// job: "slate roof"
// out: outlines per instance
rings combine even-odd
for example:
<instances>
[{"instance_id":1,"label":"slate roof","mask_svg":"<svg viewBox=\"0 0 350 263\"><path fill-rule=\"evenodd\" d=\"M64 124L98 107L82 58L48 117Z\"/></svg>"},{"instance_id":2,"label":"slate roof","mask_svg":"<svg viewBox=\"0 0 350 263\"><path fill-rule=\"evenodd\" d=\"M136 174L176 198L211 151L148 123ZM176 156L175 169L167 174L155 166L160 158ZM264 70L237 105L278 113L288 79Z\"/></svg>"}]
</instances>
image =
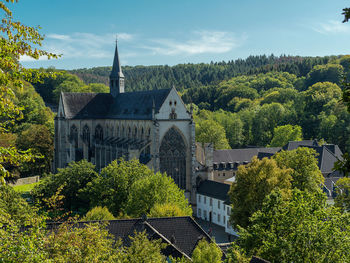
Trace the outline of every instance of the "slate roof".
<instances>
[{"instance_id":1,"label":"slate roof","mask_svg":"<svg viewBox=\"0 0 350 263\"><path fill-rule=\"evenodd\" d=\"M228 184L222 183L215 181L209 180L205 180L201 182L197 188L197 193L214 198L227 202L229 201L229 198L228 193L230 189L230 185Z\"/></svg>"},{"instance_id":2,"label":"slate roof","mask_svg":"<svg viewBox=\"0 0 350 263\"><path fill-rule=\"evenodd\" d=\"M273 153L273 154L277 152L282 149L279 147L273 147L269 148L247 148L241 149L219 150L215 150L213 153L213 162L215 163L219 163L224 162L222 163L237 162L250 162L251 160L254 156L258 156L259 153Z\"/></svg>"},{"instance_id":3,"label":"slate roof","mask_svg":"<svg viewBox=\"0 0 350 263\"><path fill-rule=\"evenodd\" d=\"M160 90L119 93L114 99L110 93L61 93L63 106L66 118L69 119L136 119L140 120L145 119L152 119L152 108L154 102L155 109L155 113L157 113L168 95L171 89L164 89Z\"/></svg>"},{"instance_id":4,"label":"slate roof","mask_svg":"<svg viewBox=\"0 0 350 263\"><path fill-rule=\"evenodd\" d=\"M304 140L302 141L291 141L283 147L283 150L288 150L288 151L296 149L299 147L310 146L319 146L317 140Z\"/></svg>"},{"instance_id":5,"label":"slate roof","mask_svg":"<svg viewBox=\"0 0 350 263\"><path fill-rule=\"evenodd\" d=\"M107 221L108 223L107 228L110 234L114 235L116 240L120 238L122 239L124 245L129 246L130 244L130 240L129 236L134 236L134 231L139 232L146 231L149 239L162 239L162 242L167 243L168 247L161 251L166 256L180 257L185 256L190 258L194 249L199 241L204 238L209 242L211 239L209 235L190 217L186 216L187 217L177 217L155 218L133 219L111 220ZM58 227L60 223L54 223L50 224L47 224L48 229L52 230ZM82 227L90 222L80 222L74 225L77 227Z\"/></svg>"},{"instance_id":6,"label":"slate roof","mask_svg":"<svg viewBox=\"0 0 350 263\"><path fill-rule=\"evenodd\" d=\"M306 147L314 149L317 153L318 164L319 168L324 176L328 176L332 174L334 174L333 169L334 168L334 164L338 159L342 159L342 153L338 146L333 144L329 144L319 145L317 141L315 140L310 140L306 141L293 141L289 142L286 146L283 147L283 150L293 150L298 148L299 147Z\"/></svg>"}]
</instances>

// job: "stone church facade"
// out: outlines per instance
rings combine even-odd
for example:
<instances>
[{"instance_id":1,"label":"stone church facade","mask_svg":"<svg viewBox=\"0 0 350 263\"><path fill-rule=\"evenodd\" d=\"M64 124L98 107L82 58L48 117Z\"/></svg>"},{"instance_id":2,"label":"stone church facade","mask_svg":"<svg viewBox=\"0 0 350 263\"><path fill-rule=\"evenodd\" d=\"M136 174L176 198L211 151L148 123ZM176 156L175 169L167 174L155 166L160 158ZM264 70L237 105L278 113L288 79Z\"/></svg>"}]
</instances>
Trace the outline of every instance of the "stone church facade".
<instances>
[{"instance_id":1,"label":"stone church facade","mask_svg":"<svg viewBox=\"0 0 350 263\"><path fill-rule=\"evenodd\" d=\"M160 90L133 92L124 92L125 80L119 60L117 45L116 47L112 70L110 76L110 93L61 93L58 111L55 121L55 146L54 169L66 167L70 161L78 161L84 158L95 164L98 171L114 160L122 157L127 160L136 159L145 164L155 171L165 172L172 177L178 186L184 190L191 203L195 203L195 192L196 182L194 169L195 165L195 125L192 117L192 113L187 110L181 98L175 88Z\"/></svg>"}]
</instances>

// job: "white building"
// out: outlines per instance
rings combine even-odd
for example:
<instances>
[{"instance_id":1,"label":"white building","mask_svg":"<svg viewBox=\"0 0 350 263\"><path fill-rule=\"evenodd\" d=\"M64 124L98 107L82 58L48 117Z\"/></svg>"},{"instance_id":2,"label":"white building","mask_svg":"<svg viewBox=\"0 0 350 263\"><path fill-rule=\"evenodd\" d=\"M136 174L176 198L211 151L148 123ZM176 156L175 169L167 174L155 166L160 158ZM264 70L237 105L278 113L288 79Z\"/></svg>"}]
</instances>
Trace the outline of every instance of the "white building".
<instances>
[{"instance_id":1,"label":"white building","mask_svg":"<svg viewBox=\"0 0 350 263\"><path fill-rule=\"evenodd\" d=\"M209 180L205 180L199 184L196 195L197 201L197 206L196 217L208 221L212 222L214 224L221 226L225 228L225 232L232 235L237 235L233 229L229 221L230 216L231 212L231 206L229 202L228 192L230 188L230 185L222 183Z\"/></svg>"}]
</instances>

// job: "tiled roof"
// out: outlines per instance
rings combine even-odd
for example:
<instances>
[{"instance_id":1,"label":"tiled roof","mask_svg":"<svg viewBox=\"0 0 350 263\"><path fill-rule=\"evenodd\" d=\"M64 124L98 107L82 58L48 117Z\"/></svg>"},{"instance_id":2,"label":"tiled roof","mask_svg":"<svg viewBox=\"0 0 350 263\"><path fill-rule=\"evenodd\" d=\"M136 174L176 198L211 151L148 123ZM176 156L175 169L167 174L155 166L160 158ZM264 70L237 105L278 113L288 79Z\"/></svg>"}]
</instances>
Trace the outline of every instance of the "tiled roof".
<instances>
[{"instance_id":1,"label":"tiled roof","mask_svg":"<svg viewBox=\"0 0 350 263\"><path fill-rule=\"evenodd\" d=\"M98 118L105 119L152 119L152 111L153 103L154 101L155 111L157 113L168 95L171 89L164 89L160 90L119 93L114 99L110 93L62 93L62 100L65 114L67 119L94 119Z\"/></svg>"},{"instance_id":2,"label":"tiled roof","mask_svg":"<svg viewBox=\"0 0 350 263\"><path fill-rule=\"evenodd\" d=\"M197 189L197 193L214 198L224 201L228 201L229 199L228 193L230 189L230 185L228 184L218 182L210 180L203 180L199 185Z\"/></svg>"},{"instance_id":3,"label":"tiled roof","mask_svg":"<svg viewBox=\"0 0 350 263\"><path fill-rule=\"evenodd\" d=\"M259 153L275 153L281 149L280 147L273 147L269 148L247 148L241 149L219 150L215 150L213 153L213 161L214 163L218 163L225 162L223 163L236 162L250 162L251 160L254 156L258 156Z\"/></svg>"},{"instance_id":4,"label":"tiled roof","mask_svg":"<svg viewBox=\"0 0 350 263\"><path fill-rule=\"evenodd\" d=\"M135 231L138 232L146 231L149 239L162 239L162 242L169 244L162 252L165 256L181 257L184 256L190 258L199 240L204 238L209 242L211 238L192 218L187 216L188 217L176 217L156 218L134 219L112 220L107 221L108 223L107 227L110 234L114 235L116 240L120 238L126 246L130 245L130 241L129 236L133 236ZM47 224L48 229L55 229L60 223L54 223L52 224ZM85 224L91 222L80 222L75 225L78 227L84 227Z\"/></svg>"},{"instance_id":5,"label":"tiled roof","mask_svg":"<svg viewBox=\"0 0 350 263\"><path fill-rule=\"evenodd\" d=\"M288 142L288 144L283 147L283 150L293 150L299 148L297 147L310 146L319 146L318 142L315 140L304 140L302 141L292 141Z\"/></svg>"}]
</instances>

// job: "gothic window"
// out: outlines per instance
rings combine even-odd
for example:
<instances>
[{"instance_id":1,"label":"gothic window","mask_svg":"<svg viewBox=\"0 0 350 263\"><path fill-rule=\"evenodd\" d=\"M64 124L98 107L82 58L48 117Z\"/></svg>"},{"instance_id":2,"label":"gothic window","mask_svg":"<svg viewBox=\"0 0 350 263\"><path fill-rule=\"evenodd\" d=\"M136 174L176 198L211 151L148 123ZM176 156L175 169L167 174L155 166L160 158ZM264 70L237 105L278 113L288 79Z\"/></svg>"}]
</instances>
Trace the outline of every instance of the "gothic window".
<instances>
[{"instance_id":1,"label":"gothic window","mask_svg":"<svg viewBox=\"0 0 350 263\"><path fill-rule=\"evenodd\" d=\"M147 130L147 136L146 134L148 141L150 138L151 131L149 127Z\"/></svg>"},{"instance_id":2,"label":"gothic window","mask_svg":"<svg viewBox=\"0 0 350 263\"><path fill-rule=\"evenodd\" d=\"M75 146L73 147L78 147L78 130L76 126L74 125L72 125L70 129L70 139L71 143Z\"/></svg>"},{"instance_id":3,"label":"gothic window","mask_svg":"<svg viewBox=\"0 0 350 263\"><path fill-rule=\"evenodd\" d=\"M131 129L132 128L128 127L128 138L131 138Z\"/></svg>"},{"instance_id":4,"label":"gothic window","mask_svg":"<svg viewBox=\"0 0 350 263\"><path fill-rule=\"evenodd\" d=\"M173 108L172 107L171 112L169 115L169 119L177 119L177 114L175 113L175 109Z\"/></svg>"},{"instance_id":5,"label":"gothic window","mask_svg":"<svg viewBox=\"0 0 350 263\"><path fill-rule=\"evenodd\" d=\"M136 138L137 136L137 127L134 127L134 131L133 138Z\"/></svg>"},{"instance_id":6,"label":"gothic window","mask_svg":"<svg viewBox=\"0 0 350 263\"><path fill-rule=\"evenodd\" d=\"M90 131L88 126L86 124L83 129L83 140L85 143L89 143L90 141Z\"/></svg>"},{"instance_id":7,"label":"gothic window","mask_svg":"<svg viewBox=\"0 0 350 263\"><path fill-rule=\"evenodd\" d=\"M95 138L97 143L101 143L103 140L103 129L99 124L95 129Z\"/></svg>"},{"instance_id":8,"label":"gothic window","mask_svg":"<svg viewBox=\"0 0 350 263\"><path fill-rule=\"evenodd\" d=\"M142 126L141 131L141 138L143 141L144 137L144 128Z\"/></svg>"},{"instance_id":9,"label":"gothic window","mask_svg":"<svg viewBox=\"0 0 350 263\"><path fill-rule=\"evenodd\" d=\"M172 177L177 185L184 190L186 187L186 148L185 143L180 133L176 128L172 127L164 136L162 140L159 152L160 162L160 169L161 173L166 172L168 176Z\"/></svg>"}]
</instances>

